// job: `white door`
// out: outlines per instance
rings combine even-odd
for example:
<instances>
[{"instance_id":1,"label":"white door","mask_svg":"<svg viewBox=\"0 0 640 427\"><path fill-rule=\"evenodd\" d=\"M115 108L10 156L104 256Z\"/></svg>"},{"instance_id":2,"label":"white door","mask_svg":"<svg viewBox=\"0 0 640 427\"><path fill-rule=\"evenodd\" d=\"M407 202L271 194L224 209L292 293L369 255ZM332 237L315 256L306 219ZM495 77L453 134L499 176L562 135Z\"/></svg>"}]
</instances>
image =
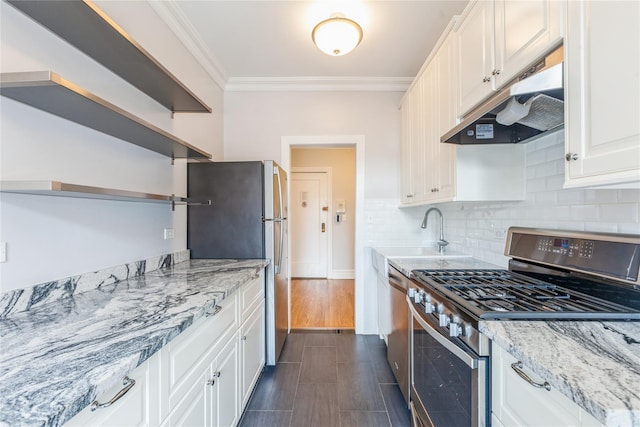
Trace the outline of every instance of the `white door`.
<instances>
[{"instance_id":1,"label":"white door","mask_svg":"<svg viewBox=\"0 0 640 427\"><path fill-rule=\"evenodd\" d=\"M290 255L292 277L321 278L327 278L327 230L329 217L327 192L328 186L327 173L292 172L290 186L291 190L289 211L290 217L291 248Z\"/></svg>"}]
</instances>

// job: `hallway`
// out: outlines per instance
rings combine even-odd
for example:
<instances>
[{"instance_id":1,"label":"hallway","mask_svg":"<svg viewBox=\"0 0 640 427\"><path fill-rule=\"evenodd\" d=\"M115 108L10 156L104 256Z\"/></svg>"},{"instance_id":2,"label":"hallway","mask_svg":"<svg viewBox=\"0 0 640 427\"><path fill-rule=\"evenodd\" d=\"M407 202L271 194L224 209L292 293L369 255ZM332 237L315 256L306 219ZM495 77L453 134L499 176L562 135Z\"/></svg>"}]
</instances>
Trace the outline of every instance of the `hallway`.
<instances>
[{"instance_id":1,"label":"hallway","mask_svg":"<svg viewBox=\"0 0 640 427\"><path fill-rule=\"evenodd\" d=\"M279 362L276 367L266 367L260 379L240 424L241 427L330 427L335 426L362 427L409 427L410 415L386 359L386 348L384 342L374 335L337 334L333 333L311 333L293 333L289 335Z\"/></svg>"},{"instance_id":2,"label":"hallway","mask_svg":"<svg viewBox=\"0 0 640 427\"><path fill-rule=\"evenodd\" d=\"M308 329L330 329L351 330L355 329L354 298L354 279L295 279L291 278L291 330Z\"/></svg>"}]
</instances>

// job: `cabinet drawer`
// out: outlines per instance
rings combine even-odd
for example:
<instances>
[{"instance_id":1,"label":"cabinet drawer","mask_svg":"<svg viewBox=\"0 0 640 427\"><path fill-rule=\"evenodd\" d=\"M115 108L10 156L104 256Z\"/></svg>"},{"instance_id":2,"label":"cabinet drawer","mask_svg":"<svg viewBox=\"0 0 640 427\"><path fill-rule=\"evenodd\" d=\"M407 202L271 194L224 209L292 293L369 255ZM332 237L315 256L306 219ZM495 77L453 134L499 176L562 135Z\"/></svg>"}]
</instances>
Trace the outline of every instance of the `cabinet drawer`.
<instances>
[{"instance_id":1,"label":"cabinet drawer","mask_svg":"<svg viewBox=\"0 0 640 427\"><path fill-rule=\"evenodd\" d=\"M519 376L511 366L518 361L503 349L492 344L492 412L504 425L513 426L550 426L555 425L570 426L590 426L599 424L595 419L567 397L554 388L548 390L535 387ZM524 365L521 369L534 381L542 384L545 381L533 373Z\"/></svg>"},{"instance_id":2,"label":"cabinet drawer","mask_svg":"<svg viewBox=\"0 0 640 427\"><path fill-rule=\"evenodd\" d=\"M214 315L193 325L166 346L166 372L164 377L168 387L169 406L173 407L175 402L186 392L186 385L194 382L193 378L202 368L210 363L216 355L212 351L216 343L225 340L236 331L238 327L236 313L237 306L236 295L231 295L220 303L221 310Z\"/></svg>"},{"instance_id":3,"label":"cabinet drawer","mask_svg":"<svg viewBox=\"0 0 640 427\"><path fill-rule=\"evenodd\" d=\"M65 426L102 426L107 427L116 426L141 426L158 425L160 418L158 387L158 383L160 359L160 355L157 353L126 376L135 381L134 385L121 397L107 407L99 408L92 412L90 405L84 409L65 424ZM119 383L97 397L96 401L102 404L110 401L125 387L120 381Z\"/></svg>"},{"instance_id":4,"label":"cabinet drawer","mask_svg":"<svg viewBox=\"0 0 640 427\"><path fill-rule=\"evenodd\" d=\"M264 298L265 294L264 276L262 272L258 278L249 283L244 285L240 290L240 304L241 318L240 323L242 324L261 302Z\"/></svg>"}]
</instances>

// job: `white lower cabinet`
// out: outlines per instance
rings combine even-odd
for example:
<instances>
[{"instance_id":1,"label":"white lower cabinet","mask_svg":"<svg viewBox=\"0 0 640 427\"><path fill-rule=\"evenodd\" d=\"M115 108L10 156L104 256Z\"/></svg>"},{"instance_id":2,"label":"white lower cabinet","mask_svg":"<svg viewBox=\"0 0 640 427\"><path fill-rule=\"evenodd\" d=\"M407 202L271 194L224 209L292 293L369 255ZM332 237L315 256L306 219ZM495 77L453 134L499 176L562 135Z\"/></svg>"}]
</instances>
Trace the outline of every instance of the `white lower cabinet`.
<instances>
[{"instance_id":1,"label":"white lower cabinet","mask_svg":"<svg viewBox=\"0 0 640 427\"><path fill-rule=\"evenodd\" d=\"M241 289L225 299L208 313L133 371L127 376L136 381L135 385L112 405L92 411L88 406L65 425L71 426L183 426L200 427L204 426L227 427L236 426L257 382L265 362L265 323L264 278L262 273L257 279L244 285ZM124 386L116 386L98 398L99 403L109 402Z\"/></svg>"},{"instance_id":2,"label":"white lower cabinet","mask_svg":"<svg viewBox=\"0 0 640 427\"><path fill-rule=\"evenodd\" d=\"M502 348L492 342L492 425L499 426L529 426L533 427L564 426L589 427L602 425L598 421L563 394L553 388L536 387L520 377L511 365L519 362ZM539 378L529 370L526 366L522 366L522 371L533 381L539 384L544 384L544 380Z\"/></svg>"},{"instance_id":3,"label":"white lower cabinet","mask_svg":"<svg viewBox=\"0 0 640 427\"><path fill-rule=\"evenodd\" d=\"M252 391L258 380L263 367L265 363L265 304L263 300L255 309L241 327L239 336L240 338L240 354L241 364L240 397L241 407L244 408L248 402Z\"/></svg>"},{"instance_id":4,"label":"white lower cabinet","mask_svg":"<svg viewBox=\"0 0 640 427\"><path fill-rule=\"evenodd\" d=\"M161 418L159 393L160 363L161 355L157 353L127 375L129 379L135 380L135 384L121 397L108 406L99 408L94 411L91 410L91 405L87 407L64 425L82 427L91 426L100 427L98 426L110 427L121 426L125 427L134 426L153 426L159 424ZM127 388L122 382L100 395L96 400L99 404L104 404L115 399L119 392Z\"/></svg>"}]
</instances>

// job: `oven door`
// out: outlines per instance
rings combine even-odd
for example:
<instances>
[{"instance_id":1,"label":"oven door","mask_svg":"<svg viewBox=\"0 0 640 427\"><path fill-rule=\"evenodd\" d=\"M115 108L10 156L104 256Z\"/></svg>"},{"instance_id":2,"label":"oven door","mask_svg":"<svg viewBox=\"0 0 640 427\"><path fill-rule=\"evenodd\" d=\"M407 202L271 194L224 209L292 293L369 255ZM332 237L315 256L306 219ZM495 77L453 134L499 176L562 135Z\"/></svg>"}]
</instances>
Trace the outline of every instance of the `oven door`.
<instances>
[{"instance_id":1,"label":"oven door","mask_svg":"<svg viewBox=\"0 0 640 427\"><path fill-rule=\"evenodd\" d=\"M414 425L429 427L485 427L489 425L489 379L488 374L489 364L488 357L478 355L462 343L450 338L446 329L439 326L435 317L425 313L408 298L407 299L411 312L411 345L412 379L411 394L413 415L416 419Z\"/></svg>"}]
</instances>

